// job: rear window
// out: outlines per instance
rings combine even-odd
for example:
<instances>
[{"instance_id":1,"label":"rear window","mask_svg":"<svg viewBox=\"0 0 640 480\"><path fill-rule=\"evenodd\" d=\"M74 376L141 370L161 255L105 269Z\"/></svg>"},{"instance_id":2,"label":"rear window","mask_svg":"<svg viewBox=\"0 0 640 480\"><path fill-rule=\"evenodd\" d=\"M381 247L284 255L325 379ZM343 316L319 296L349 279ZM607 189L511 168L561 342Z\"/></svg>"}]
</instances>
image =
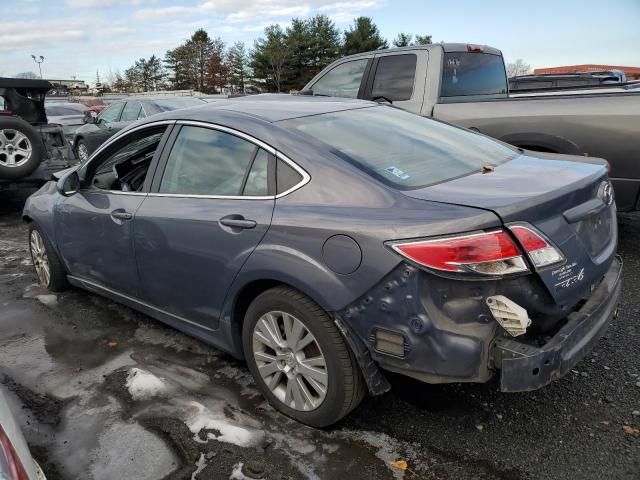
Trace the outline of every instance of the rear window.
<instances>
[{"instance_id":1,"label":"rear window","mask_svg":"<svg viewBox=\"0 0 640 480\"><path fill-rule=\"evenodd\" d=\"M507 80L502 57L497 55L467 52L450 52L444 54L441 88L441 97L507 94Z\"/></svg>"},{"instance_id":2,"label":"rear window","mask_svg":"<svg viewBox=\"0 0 640 480\"><path fill-rule=\"evenodd\" d=\"M155 104L160 111L170 111L178 109L191 107L193 106L202 105L206 103L202 100L197 98L187 97L178 98L160 99L154 101Z\"/></svg>"},{"instance_id":3,"label":"rear window","mask_svg":"<svg viewBox=\"0 0 640 480\"><path fill-rule=\"evenodd\" d=\"M424 187L480 171L483 166L500 164L517 156L517 150L482 135L387 106L380 106L324 114L287 120L280 122L284 126L325 143L327 149L378 179L399 189L411 189Z\"/></svg>"}]
</instances>

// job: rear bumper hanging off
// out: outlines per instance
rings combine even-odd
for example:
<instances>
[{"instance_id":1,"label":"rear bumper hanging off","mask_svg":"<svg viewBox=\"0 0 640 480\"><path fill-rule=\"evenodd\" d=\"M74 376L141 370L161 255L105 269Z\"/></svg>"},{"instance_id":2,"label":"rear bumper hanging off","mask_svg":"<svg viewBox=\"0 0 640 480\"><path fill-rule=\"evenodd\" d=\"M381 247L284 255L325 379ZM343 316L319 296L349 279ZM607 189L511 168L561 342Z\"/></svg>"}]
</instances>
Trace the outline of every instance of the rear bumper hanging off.
<instances>
[{"instance_id":1,"label":"rear bumper hanging off","mask_svg":"<svg viewBox=\"0 0 640 480\"><path fill-rule=\"evenodd\" d=\"M542 347L536 347L511 339L499 338L493 343L492 354L494 365L501 370L501 390L505 392L528 391L540 388L561 377L587 354L604 333L610 321L615 315L621 286L622 260L616 257L602 281L581 309L569 315L567 324L554 335L552 339Z\"/></svg>"}]
</instances>

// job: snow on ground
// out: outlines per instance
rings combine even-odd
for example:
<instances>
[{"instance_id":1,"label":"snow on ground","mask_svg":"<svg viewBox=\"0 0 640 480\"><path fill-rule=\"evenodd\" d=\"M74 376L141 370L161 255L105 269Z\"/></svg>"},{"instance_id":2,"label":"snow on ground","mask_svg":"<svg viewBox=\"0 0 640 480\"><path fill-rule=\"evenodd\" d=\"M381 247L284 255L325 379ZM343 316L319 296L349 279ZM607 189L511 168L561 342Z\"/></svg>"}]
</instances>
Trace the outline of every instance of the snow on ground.
<instances>
[{"instance_id":1,"label":"snow on ground","mask_svg":"<svg viewBox=\"0 0 640 480\"><path fill-rule=\"evenodd\" d=\"M264 438L264 431L249 427L245 427L235 423L232 419L227 418L223 411L214 412L200 403L195 401L189 401L187 404L188 410L185 422L192 433L194 433L194 440L202 442L199 432L204 429L218 431L220 435L210 432L207 433L207 439L216 440L234 444L238 446L245 447L253 446L259 444Z\"/></svg>"},{"instance_id":2,"label":"snow on ground","mask_svg":"<svg viewBox=\"0 0 640 480\"><path fill-rule=\"evenodd\" d=\"M191 480L196 480L197 476L207 465L206 459L204 454L202 453L201 453L199 458L195 465L196 466L196 470L192 473L191 478Z\"/></svg>"},{"instance_id":3,"label":"snow on ground","mask_svg":"<svg viewBox=\"0 0 640 480\"><path fill-rule=\"evenodd\" d=\"M153 374L145 370L137 368L130 368L128 376L125 385L134 400L141 400L151 398L159 395L165 392L166 388L164 382Z\"/></svg>"}]
</instances>

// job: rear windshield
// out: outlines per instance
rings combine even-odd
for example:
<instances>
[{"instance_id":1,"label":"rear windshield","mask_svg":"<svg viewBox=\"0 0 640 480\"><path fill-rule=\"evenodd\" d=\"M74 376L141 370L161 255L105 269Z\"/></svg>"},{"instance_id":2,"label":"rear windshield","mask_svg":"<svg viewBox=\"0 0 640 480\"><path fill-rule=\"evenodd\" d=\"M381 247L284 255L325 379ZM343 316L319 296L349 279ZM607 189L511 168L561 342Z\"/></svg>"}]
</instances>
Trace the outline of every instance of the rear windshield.
<instances>
[{"instance_id":1,"label":"rear windshield","mask_svg":"<svg viewBox=\"0 0 640 480\"><path fill-rule=\"evenodd\" d=\"M163 99L154 100L154 102L160 111L170 111L178 109L191 107L193 106L202 105L206 103L202 100L198 98L186 97L177 98Z\"/></svg>"},{"instance_id":2,"label":"rear windshield","mask_svg":"<svg viewBox=\"0 0 640 480\"><path fill-rule=\"evenodd\" d=\"M375 177L399 189L412 189L428 186L479 171L483 166L500 164L517 156L518 150L479 134L387 106L380 106L323 114L287 120L278 123L286 127L307 135L326 144L328 149Z\"/></svg>"},{"instance_id":3,"label":"rear windshield","mask_svg":"<svg viewBox=\"0 0 640 480\"><path fill-rule=\"evenodd\" d=\"M469 52L450 52L444 54L441 87L441 97L480 95L507 94L507 80L502 57L498 55Z\"/></svg>"}]
</instances>

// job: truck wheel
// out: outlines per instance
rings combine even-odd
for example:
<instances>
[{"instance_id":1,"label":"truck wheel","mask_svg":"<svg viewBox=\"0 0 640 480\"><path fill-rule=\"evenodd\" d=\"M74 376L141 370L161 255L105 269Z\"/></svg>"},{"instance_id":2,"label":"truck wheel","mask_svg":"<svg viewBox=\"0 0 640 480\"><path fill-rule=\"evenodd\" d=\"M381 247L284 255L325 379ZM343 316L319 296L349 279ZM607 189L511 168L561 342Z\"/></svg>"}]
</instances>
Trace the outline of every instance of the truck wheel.
<instances>
[{"instance_id":1,"label":"truck wheel","mask_svg":"<svg viewBox=\"0 0 640 480\"><path fill-rule=\"evenodd\" d=\"M279 411L303 423L316 427L325 427L338 421L358 405L366 393L365 383L356 360L337 327L324 310L310 299L296 290L286 287L275 287L259 295L248 308L243 325L243 347L247 363L258 387L271 404Z\"/></svg>"},{"instance_id":2,"label":"truck wheel","mask_svg":"<svg viewBox=\"0 0 640 480\"><path fill-rule=\"evenodd\" d=\"M5 179L17 179L25 177L32 173L40 164L44 155L44 150L41 138L37 131L28 123L19 118L13 117L0 117L0 178Z\"/></svg>"}]
</instances>

